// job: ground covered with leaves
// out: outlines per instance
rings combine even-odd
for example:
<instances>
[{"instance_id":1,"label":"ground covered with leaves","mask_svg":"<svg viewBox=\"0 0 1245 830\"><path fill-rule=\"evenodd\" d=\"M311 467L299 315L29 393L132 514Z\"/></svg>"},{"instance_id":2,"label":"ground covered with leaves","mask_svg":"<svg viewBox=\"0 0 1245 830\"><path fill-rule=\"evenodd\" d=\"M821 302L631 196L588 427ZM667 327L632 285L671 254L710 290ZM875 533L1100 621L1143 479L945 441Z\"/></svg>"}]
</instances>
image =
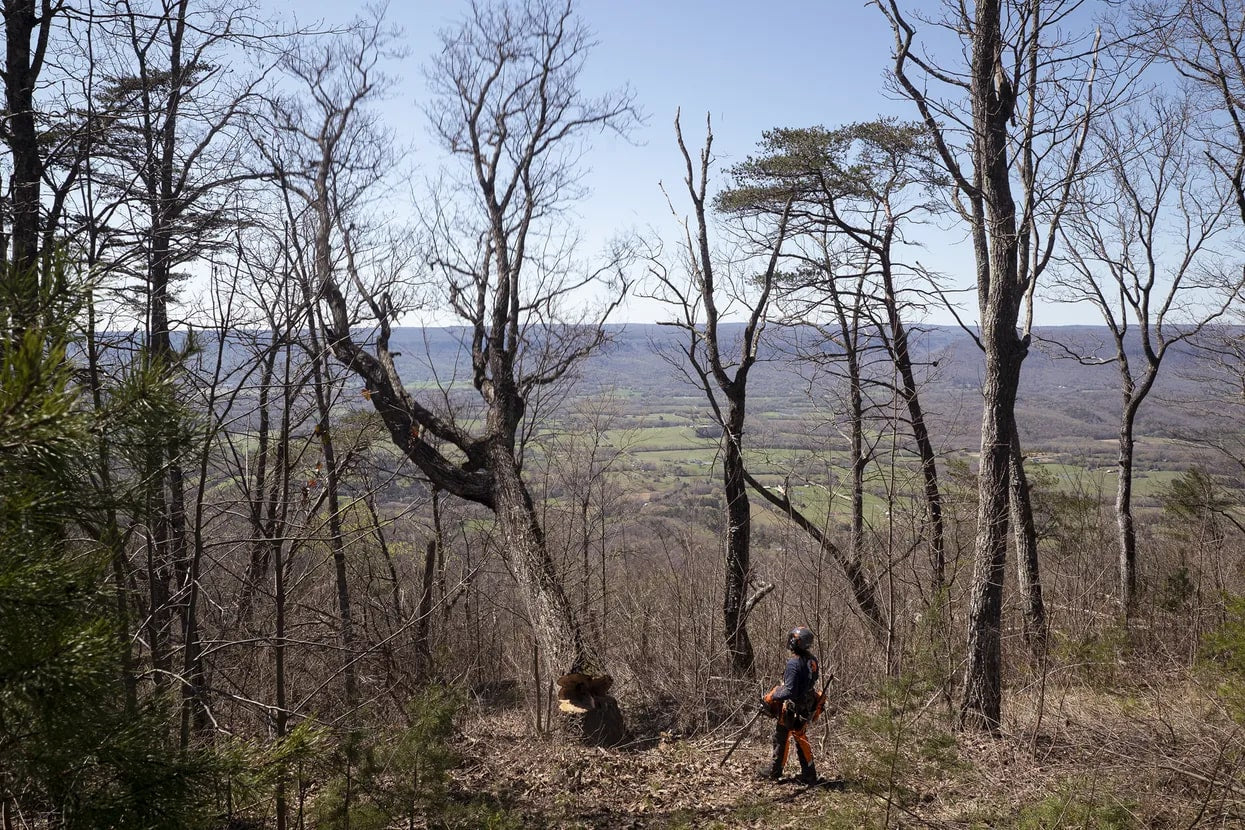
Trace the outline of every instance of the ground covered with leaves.
<instances>
[{"instance_id":1,"label":"ground covered with leaves","mask_svg":"<svg viewBox=\"0 0 1245 830\"><path fill-rule=\"evenodd\" d=\"M815 726L810 734L824 785L809 788L794 781L798 766L792 757L784 782L759 781L753 773L768 759L770 721L758 722L725 766L719 764L741 724L729 724L710 734L685 739L665 734L611 750L583 747L533 735L520 712L475 712L461 734L461 764L454 774L452 790L456 797L490 805L486 822L490 827L609 828L1024 828L1172 828L1245 826L1245 783L1242 779L1243 737L1214 687L1191 677L1172 677L1123 688L1109 683L1065 682L1051 676L1010 693L1004 733L997 739L952 731L949 707L941 695L893 682L873 696L850 701Z\"/></svg>"}]
</instances>

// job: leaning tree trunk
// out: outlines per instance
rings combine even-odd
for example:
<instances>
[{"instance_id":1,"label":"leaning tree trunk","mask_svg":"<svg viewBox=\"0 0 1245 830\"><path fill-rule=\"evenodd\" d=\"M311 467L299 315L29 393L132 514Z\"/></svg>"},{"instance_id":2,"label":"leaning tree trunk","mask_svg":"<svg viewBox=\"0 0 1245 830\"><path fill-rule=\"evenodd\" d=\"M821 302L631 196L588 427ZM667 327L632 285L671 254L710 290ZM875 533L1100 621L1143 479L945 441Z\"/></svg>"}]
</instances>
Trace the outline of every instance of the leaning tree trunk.
<instances>
[{"instance_id":1,"label":"leaning tree trunk","mask_svg":"<svg viewBox=\"0 0 1245 830\"><path fill-rule=\"evenodd\" d=\"M734 673L738 676L751 677L754 671L754 651L746 627L745 611L746 595L750 566L750 505L747 492L742 451L742 436L745 411L744 401L731 399L722 438L723 454L724 493L726 498L726 580L723 607L726 643Z\"/></svg>"},{"instance_id":2,"label":"leaning tree trunk","mask_svg":"<svg viewBox=\"0 0 1245 830\"><path fill-rule=\"evenodd\" d=\"M1032 509L1030 488L1025 471L1018 431L1013 423L1011 450L1010 512L1016 548L1018 585L1021 596L1025 639L1032 655L1040 660L1045 653L1047 641L1047 622L1042 590L1035 524Z\"/></svg>"},{"instance_id":3,"label":"leaning tree trunk","mask_svg":"<svg viewBox=\"0 0 1245 830\"><path fill-rule=\"evenodd\" d=\"M936 457L925 420L922 407L913 387L911 395L907 392L911 371L910 364L906 372L902 369L904 376L905 392L915 441L920 459L929 532L930 556L933 573L933 594L938 597L943 593L946 583L945 525L940 485L938 478Z\"/></svg>"},{"instance_id":4,"label":"leaning tree trunk","mask_svg":"<svg viewBox=\"0 0 1245 830\"><path fill-rule=\"evenodd\" d=\"M531 613L533 631L542 653L547 676L554 677L566 672L590 672L600 669L600 657L585 635L586 631L566 593L556 566L548 551L530 493L520 477L516 461L507 447L490 447L490 468L494 473L495 508L504 548L514 565L515 575Z\"/></svg>"},{"instance_id":5,"label":"leaning tree trunk","mask_svg":"<svg viewBox=\"0 0 1245 830\"><path fill-rule=\"evenodd\" d=\"M880 652L885 656L888 652L896 654L890 647L893 626L878 599L873 579L859 560L853 560L829 539L818 524L814 522L795 507L786 493L780 494L766 487L745 471L745 478L753 490L780 511L812 538L840 569L849 585L856 607L865 623L866 629Z\"/></svg>"},{"instance_id":6,"label":"leaning tree trunk","mask_svg":"<svg viewBox=\"0 0 1245 830\"><path fill-rule=\"evenodd\" d=\"M892 359L903 383L900 392L908 410L911 428L921 465L929 533L930 556L933 573L933 593L939 603L945 601L941 596L945 586L945 531L940 484L938 480L936 457L926 421L912 364L908 333L899 311L888 252L890 236L888 232L888 243L883 249L882 276L885 295L885 304L893 350Z\"/></svg>"},{"instance_id":7,"label":"leaning tree trunk","mask_svg":"<svg viewBox=\"0 0 1245 830\"><path fill-rule=\"evenodd\" d=\"M530 613L533 635L541 651L544 677L552 678L573 675L593 676L602 668L601 654L566 593L555 563L549 553L531 496L521 478L513 450L499 439L491 443L488 450L490 468L494 474L494 507L504 547L513 566L513 571ZM567 721L567 729L586 743L613 745L623 741L626 732L622 714L614 698L603 692L589 697L590 705L577 709L578 716Z\"/></svg>"}]
</instances>

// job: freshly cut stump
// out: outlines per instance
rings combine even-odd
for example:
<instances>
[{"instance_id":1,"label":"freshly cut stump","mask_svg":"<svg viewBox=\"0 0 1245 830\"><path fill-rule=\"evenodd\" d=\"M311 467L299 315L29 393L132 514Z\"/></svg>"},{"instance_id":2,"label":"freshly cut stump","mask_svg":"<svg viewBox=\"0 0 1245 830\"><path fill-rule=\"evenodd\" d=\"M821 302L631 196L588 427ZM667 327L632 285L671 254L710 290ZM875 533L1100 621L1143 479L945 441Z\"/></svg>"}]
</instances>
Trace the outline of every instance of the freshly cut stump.
<instances>
[{"instance_id":1,"label":"freshly cut stump","mask_svg":"<svg viewBox=\"0 0 1245 830\"><path fill-rule=\"evenodd\" d=\"M580 673L572 673L559 678L559 710L564 713L563 728L567 734L582 743L594 746L616 746L626 739L627 731L621 710L615 698L607 693L613 682L611 675L592 676Z\"/></svg>"}]
</instances>

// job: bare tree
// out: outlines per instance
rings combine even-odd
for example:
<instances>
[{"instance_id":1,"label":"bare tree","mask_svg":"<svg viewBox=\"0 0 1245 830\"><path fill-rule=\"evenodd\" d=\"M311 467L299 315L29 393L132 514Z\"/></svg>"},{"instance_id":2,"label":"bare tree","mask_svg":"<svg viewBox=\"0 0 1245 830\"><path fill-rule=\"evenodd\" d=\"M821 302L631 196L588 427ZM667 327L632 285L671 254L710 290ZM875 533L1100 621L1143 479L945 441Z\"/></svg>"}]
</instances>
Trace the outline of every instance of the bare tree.
<instances>
[{"instance_id":1,"label":"bare tree","mask_svg":"<svg viewBox=\"0 0 1245 830\"><path fill-rule=\"evenodd\" d=\"M677 114L674 133L685 164L684 184L692 206L693 220L683 222L683 281L654 259L651 267L657 296L675 309L679 317L668 323L688 332L680 347L682 360L676 363L704 393L721 431L721 457L725 507L725 583L723 599L724 640L734 673L740 676L753 675L754 652L745 623L749 607L751 520L743 450L749 375L757 360L777 280L783 242L786 236L787 217L784 211L772 230L751 241L741 263L717 263L709 240L708 189L713 137L711 124L707 118L705 143L696 163L687 149ZM745 321L735 355L730 355L720 326L722 314L728 310L744 314ZM751 270L754 258L761 260L758 273Z\"/></svg>"},{"instance_id":2,"label":"bare tree","mask_svg":"<svg viewBox=\"0 0 1245 830\"><path fill-rule=\"evenodd\" d=\"M0 263L5 264L4 281L21 281L6 287L11 324L19 328L34 322L38 300L38 270L42 206L40 194L45 165L38 132L35 93L45 62L48 43L58 15L64 11L64 3L50 0L5 0L3 7L5 31L5 67L3 73L6 117L0 134L10 155L12 168L5 205L12 224L0 240Z\"/></svg>"},{"instance_id":3,"label":"bare tree","mask_svg":"<svg viewBox=\"0 0 1245 830\"><path fill-rule=\"evenodd\" d=\"M1139 24L1129 38L1130 44L1143 53L1162 57L1190 82L1196 97L1197 128L1204 133L1209 159L1231 185L1239 215L1245 220L1245 57L1245 4L1238 0L1172 0L1138 3L1135 9Z\"/></svg>"},{"instance_id":4,"label":"bare tree","mask_svg":"<svg viewBox=\"0 0 1245 830\"><path fill-rule=\"evenodd\" d=\"M1123 111L1094 130L1092 151L1103 160L1099 172L1079 187L1078 209L1069 213L1064 226L1066 267L1056 283L1060 299L1091 304L1101 315L1111 337L1109 353L1103 357L1078 354L1085 363L1114 364L1118 372L1121 401L1117 462L1118 480L1115 507L1118 536L1118 601L1126 624L1135 612L1137 556L1136 524L1131 503L1137 415L1155 385L1163 361L1171 348L1198 335L1205 326L1221 318L1242 291L1243 271L1217 243L1232 227L1232 197L1205 148L1188 133L1192 117L1188 101L1155 99L1147 105Z\"/></svg>"},{"instance_id":5,"label":"bare tree","mask_svg":"<svg viewBox=\"0 0 1245 830\"><path fill-rule=\"evenodd\" d=\"M262 37L257 19L236 3L146 2L139 0L111 0L72 14L80 27L64 39L61 68L83 99L62 101L83 141L63 148L50 215L66 212L64 232L100 280L101 295L117 297L144 329L139 356L147 370L166 373L171 382L202 393L209 418L202 434L190 435L185 424L175 425L149 444L143 473L154 521L144 523L146 563L138 569L147 588L146 639L157 685L181 677L187 717L194 708L200 726L204 721L198 620L208 458L220 383L225 379L223 335L216 338L214 354L197 355L187 320L195 314L190 304L180 302L175 288L192 262L202 267L225 243L230 225L238 220L239 187L257 177L246 161L243 124L266 73L245 66ZM225 333L238 321L222 306L205 326ZM212 284L219 297L227 297L231 288L225 279ZM70 74L76 65L87 75L81 82ZM174 666L179 639L182 650L180 671ZM59 193L71 184L76 188L71 199ZM183 741L189 740L188 720L183 720Z\"/></svg>"},{"instance_id":6,"label":"bare tree","mask_svg":"<svg viewBox=\"0 0 1245 830\"><path fill-rule=\"evenodd\" d=\"M627 93L589 99L579 91L578 78L592 42L568 3L531 2L518 7L475 5L459 28L441 33L443 52L428 74L434 97L429 106L434 130L466 170L461 203L438 202L428 219L432 266L444 277L450 308L467 323L465 343L471 354L472 382L479 395L478 423L464 422L451 407L440 411L405 388L389 348L391 325L405 302L396 280L369 284L352 213L387 163L382 156L388 140L371 133L366 108L384 83L377 66L386 40L379 24L364 26L317 54L304 53L291 62L291 70L309 92L307 112L288 108L275 114L283 130L298 137L298 150L276 159L286 191L295 195L315 226L312 258L318 295L324 302L323 336L337 357L364 380L368 397L397 445L439 489L493 510L504 540L503 554L522 588L547 675L602 669L604 657L579 617L550 554L522 469L520 431L532 395L572 374L579 362L605 341L604 319L620 299L609 300L593 323L569 323L563 308L579 289L609 282L620 261L578 272L558 233L557 216L576 193L577 160L582 141L592 132L625 129L636 115ZM360 300L376 338L369 345L351 331L358 318L348 296ZM606 740L621 737L621 720L615 708L612 722L597 725Z\"/></svg>"},{"instance_id":7,"label":"bare tree","mask_svg":"<svg viewBox=\"0 0 1245 830\"><path fill-rule=\"evenodd\" d=\"M994 732L1000 727L1002 689L1001 654L1002 596L1015 450L1019 445L1014 412L1022 362L1028 350L1031 310L1021 318L1036 282L1048 262L1075 175L1090 114L1101 105L1092 95L1097 39L1065 34L1084 0L988 0L971 6L947 2L935 21L903 9L899 0L876 0L894 33L894 82L917 107L952 186L952 203L969 228L975 262L979 343L985 355L977 531L961 724ZM966 67L917 46L918 24L927 24L960 44Z\"/></svg>"}]
</instances>

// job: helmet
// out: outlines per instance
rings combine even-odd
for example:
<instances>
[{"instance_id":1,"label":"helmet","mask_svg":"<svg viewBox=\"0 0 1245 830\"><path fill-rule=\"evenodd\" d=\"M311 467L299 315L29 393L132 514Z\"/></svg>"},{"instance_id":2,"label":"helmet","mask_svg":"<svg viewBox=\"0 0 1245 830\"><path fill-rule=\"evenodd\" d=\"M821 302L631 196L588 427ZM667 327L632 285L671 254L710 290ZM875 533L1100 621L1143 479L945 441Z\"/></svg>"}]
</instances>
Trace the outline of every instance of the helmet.
<instances>
[{"instance_id":1,"label":"helmet","mask_svg":"<svg viewBox=\"0 0 1245 830\"><path fill-rule=\"evenodd\" d=\"M806 651L810 649L814 640L814 634L810 629L804 626L796 626L789 631L787 637L787 646L790 651Z\"/></svg>"}]
</instances>

